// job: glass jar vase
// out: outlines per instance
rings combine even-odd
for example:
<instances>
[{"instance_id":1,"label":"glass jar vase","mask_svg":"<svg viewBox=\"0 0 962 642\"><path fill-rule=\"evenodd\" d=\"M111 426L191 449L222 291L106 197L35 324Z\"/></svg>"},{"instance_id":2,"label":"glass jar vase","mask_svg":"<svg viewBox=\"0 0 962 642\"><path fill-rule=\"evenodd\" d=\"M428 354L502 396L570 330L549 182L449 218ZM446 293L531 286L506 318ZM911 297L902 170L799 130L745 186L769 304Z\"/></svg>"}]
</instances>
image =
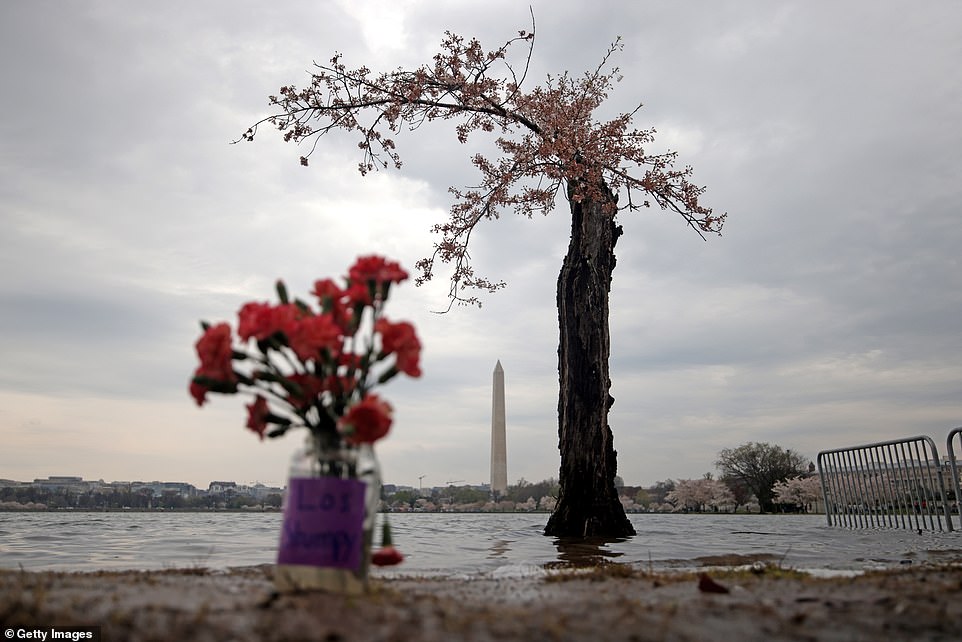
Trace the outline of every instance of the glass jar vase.
<instances>
[{"instance_id":1,"label":"glass jar vase","mask_svg":"<svg viewBox=\"0 0 962 642\"><path fill-rule=\"evenodd\" d=\"M285 493L280 541L274 575L275 587L281 592L320 590L351 595L361 594L368 590L373 530L379 505L381 484L379 467L371 444L349 445L338 439L324 442L311 435L303 448L296 450L292 456L287 489Z\"/></svg>"}]
</instances>

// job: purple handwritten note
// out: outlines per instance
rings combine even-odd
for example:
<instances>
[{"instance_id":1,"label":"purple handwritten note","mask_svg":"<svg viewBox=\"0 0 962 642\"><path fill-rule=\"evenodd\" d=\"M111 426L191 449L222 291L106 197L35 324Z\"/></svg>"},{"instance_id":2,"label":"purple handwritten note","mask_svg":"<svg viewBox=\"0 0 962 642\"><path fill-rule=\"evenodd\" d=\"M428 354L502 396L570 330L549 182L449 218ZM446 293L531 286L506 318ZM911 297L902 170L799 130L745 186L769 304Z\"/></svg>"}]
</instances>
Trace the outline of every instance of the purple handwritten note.
<instances>
[{"instance_id":1,"label":"purple handwritten note","mask_svg":"<svg viewBox=\"0 0 962 642\"><path fill-rule=\"evenodd\" d=\"M357 479L321 478L290 478L277 559L278 564L306 565L331 568L358 569L361 561L366 485Z\"/></svg>"}]
</instances>

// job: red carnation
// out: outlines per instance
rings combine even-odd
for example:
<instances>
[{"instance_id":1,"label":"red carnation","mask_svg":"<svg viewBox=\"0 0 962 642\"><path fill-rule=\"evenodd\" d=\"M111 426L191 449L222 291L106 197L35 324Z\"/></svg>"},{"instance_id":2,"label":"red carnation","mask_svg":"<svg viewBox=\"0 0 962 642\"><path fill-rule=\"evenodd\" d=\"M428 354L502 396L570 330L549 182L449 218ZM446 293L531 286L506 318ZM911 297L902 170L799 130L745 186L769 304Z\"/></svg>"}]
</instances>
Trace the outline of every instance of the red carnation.
<instances>
[{"instance_id":1,"label":"red carnation","mask_svg":"<svg viewBox=\"0 0 962 642\"><path fill-rule=\"evenodd\" d=\"M372 443L385 436L389 431L392 421L392 409L390 405L374 394L370 394L350 407L347 412L338 422L338 429L345 437L347 441L353 444L366 443Z\"/></svg>"},{"instance_id":2,"label":"red carnation","mask_svg":"<svg viewBox=\"0 0 962 642\"><path fill-rule=\"evenodd\" d=\"M245 341L253 337L261 341L271 335L269 320L270 316L271 305L267 303L250 302L242 306L238 314L238 335L241 340Z\"/></svg>"},{"instance_id":3,"label":"red carnation","mask_svg":"<svg viewBox=\"0 0 962 642\"><path fill-rule=\"evenodd\" d=\"M379 286L385 283L399 283L408 278L407 272L403 270L397 262L387 260L379 256L373 255L365 257L359 257L355 264L349 269L349 278L352 283L368 283L372 281Z\"/></svg>"},{"instance_id":4,"label":"red carnation","mask_svg":"<svg viewBox=\"0 0 962 642\"><path fill-rule=\"evenodd\" d=\"M392 323L384 319L379 319L375 326L376 331L380 332L382 337L382 349L385 354L394 354L396 358L395 368L411 377L418 377L422 374L419 365L419 361L421 346L413 325L407 322Z\"/></svg>"},{"instance_id":5,"label":"red carnation","mask_svg":"<svg viewBox=\"0 0 962 642\"><path fill-rule=\"evenodd\" d=\"M381 548L373 553L371 562L377 566L385 566L396 565L402 562L404 557L396 548L393 544L393 540L389 521L385 515L382 527L382 544Z\"/></svg>"},{"instance_id":6,"label":"red carnation","mask_svg":"<svg viewBox=\"0 0 962 642\"><path fill-rule=\"evenodd\" d=\"M290 324L287 331L288 340L291 348L302 361L317 359L322 349L327 349L333 352L339 350L341 346L341 328L333 321L333 317L327 314L312 316L306 316Z\"/></svg>"},{"instance_id":7,"label":"red carnation","mask_svg":"<svg viewBox=\"0 0 962 642\"><path fill-rule=\"evenodd\" d=\"M357 281L359 282L352 282L344 292L345 298L345 307L352 309L358 306L372 305L372 294L366 282Z\"/></svg>"},{"instance_id":8,"label":"red carnation","mask_svg":"<svg viewBox=\"0 0 962 642\"><path fill-rule=\"evenodd\" d=\"M295 304L283 304L275 306L265 303L250 302L244 305L238 313L238 336L245 341L252 337L259 341L266 339L278 332L287 334L291 327L303 313Z\"/></svg>"},{"instance_id":9,"label":"red carnation","mask_svg":"<svg viewBox=\"0 0 962 642\"><path fill-rule=\"evenodd\" d=\"M270 411L266 399L258 395L253 403L246 406L248 413L248 419L246 427L258 434L262 441L267 428Z\"/></svg>"},{"instance_id":10,"label":"red carnation","mask_svg":"<svg viewBox=\"0 0 962 642\"><path fill-rule=\"evenodd\" d=\"M312 292L318 299L323 306L326 306L328 301L337 301L344 293L337 284L331 279L320 279L315 282Z\"/></svg>"},{"instance_id":11,"label":"red carnation","mask_svg":"<svg viewBox=\"0 0 962 642\"><path fill-rule=\"evenodd\" d=\"M389 545L382 548L372 554L371 562L377 566L387 566L400 564L404 558L403 554L398 551L393 545Z\"/></svg>"},{"instance_id":12,"label":"red carnation","mask_svg":"<svg viewBox=\"0 0 962 642\"><path fill-rule=\"evenodd\" d=\"M198 406L203 406L206 401L206 393L208 392L208 388L192 380L189 386L189 392ZM198 376L199 370L195 372L195 376Z\"/></svg>"},{"instance_id":13,"label":"red carnation","mask_svg":"<svg viewBox=\"0 0 962 642\"><path fill-rule=\"evenodd\" d=\"M194 346L200 359L204 376L224 381L233 381L235 377L231 367L232 351L230 326L226 323L220 323L208 328Z\"/></svg>"}]
</instances>

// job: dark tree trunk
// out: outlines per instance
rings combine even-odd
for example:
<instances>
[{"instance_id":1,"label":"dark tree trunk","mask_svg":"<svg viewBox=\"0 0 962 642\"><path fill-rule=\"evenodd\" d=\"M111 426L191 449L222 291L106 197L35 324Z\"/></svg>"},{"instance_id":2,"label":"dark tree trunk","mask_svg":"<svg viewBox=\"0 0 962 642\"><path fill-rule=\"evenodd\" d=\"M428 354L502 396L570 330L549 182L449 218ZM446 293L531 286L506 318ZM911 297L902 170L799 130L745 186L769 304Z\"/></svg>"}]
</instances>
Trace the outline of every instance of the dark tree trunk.
<instances>
[{"instance_id":1,"label":"dark tree trunk","mask_svg":"<svg viewBox=\"0 0 962 642\"><path fill-rule=\"evenodd\" d=\"M610 396L609 357L610 349L608 300L612 274L615 265L614 246L623 229L614 222L617 198L604 186L605 200L587 200L577 204L572 198L573 188L569 185L572 221L570 244L559 276L557 296L560 333L559 356L559 408L560 492L557 505L546 526L545 535L564 537L622 537L636 534L620 502L615 488L616 460L612 433L608 425L608 411L615 400Z\"/></svg>"}]
</instances>

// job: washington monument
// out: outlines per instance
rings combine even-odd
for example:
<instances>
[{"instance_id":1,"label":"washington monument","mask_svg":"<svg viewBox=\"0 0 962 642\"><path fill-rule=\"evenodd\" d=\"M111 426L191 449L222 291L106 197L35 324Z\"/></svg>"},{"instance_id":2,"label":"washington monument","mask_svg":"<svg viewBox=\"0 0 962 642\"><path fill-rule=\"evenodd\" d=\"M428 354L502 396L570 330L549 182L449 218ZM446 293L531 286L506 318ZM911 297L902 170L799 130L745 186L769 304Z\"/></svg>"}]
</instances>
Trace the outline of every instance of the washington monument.
<instances>
[{"instance_id":1,"label":"washington monument","mask_svg":"<svg viewBox=\"0 0 962 642\"><path fill-rule=\"evenodd\" d=\"M495 367L493 376L492 413L491 444L491 481L490 486L492 494L496 497L503 495L507 489L505 418L504 372L499 360Z\"/></svg>"}]
</instances>

